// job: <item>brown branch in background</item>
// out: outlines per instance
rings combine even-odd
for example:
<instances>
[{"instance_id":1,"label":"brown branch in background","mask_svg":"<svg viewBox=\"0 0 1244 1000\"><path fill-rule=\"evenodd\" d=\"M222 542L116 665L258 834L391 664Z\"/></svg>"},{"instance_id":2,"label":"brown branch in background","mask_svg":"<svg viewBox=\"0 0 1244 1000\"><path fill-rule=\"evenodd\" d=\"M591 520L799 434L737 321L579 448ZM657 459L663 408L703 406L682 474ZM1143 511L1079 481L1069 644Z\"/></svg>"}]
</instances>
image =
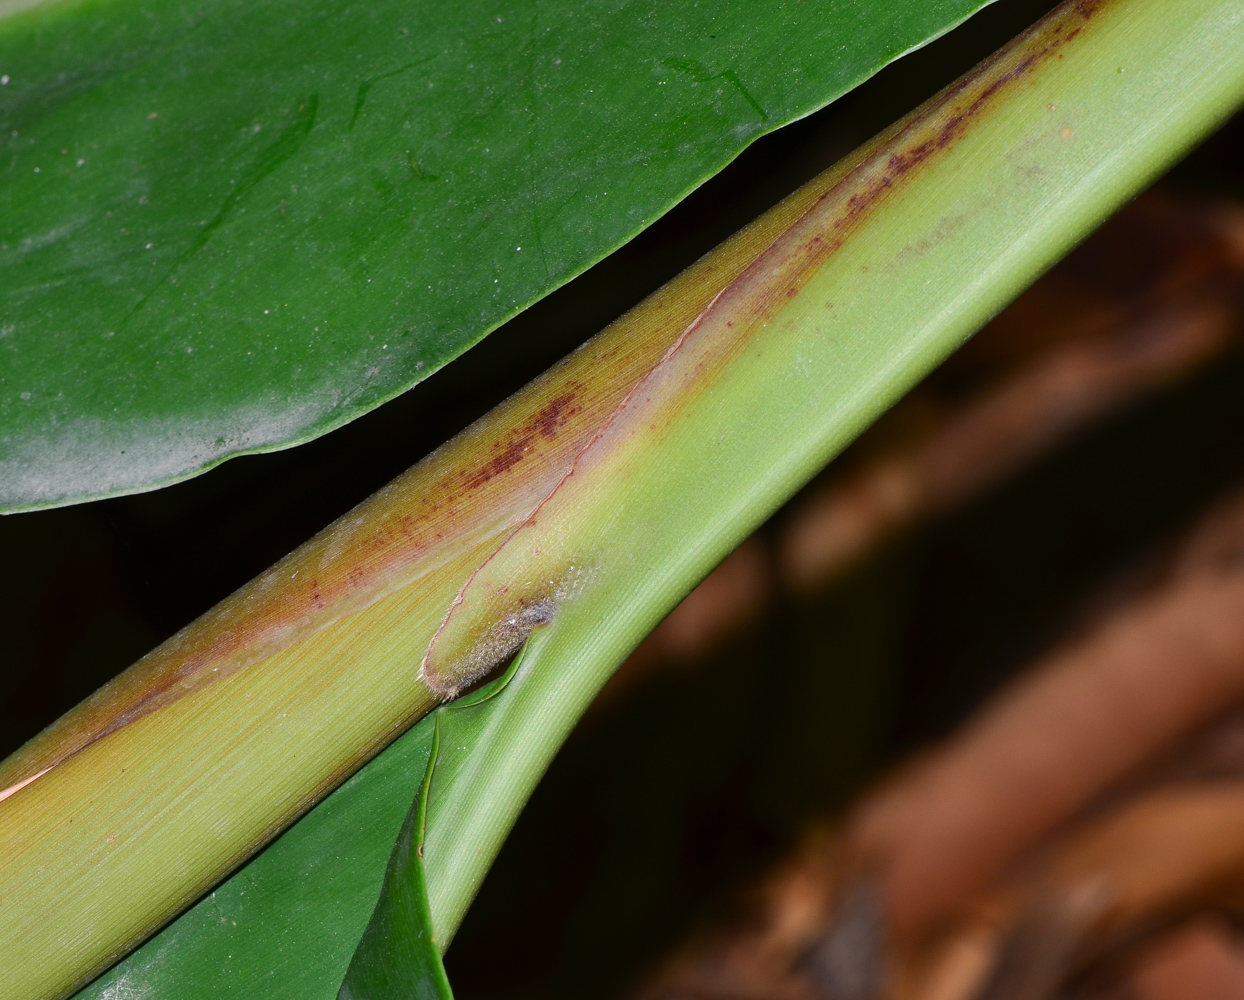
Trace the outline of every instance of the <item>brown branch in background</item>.
<instances>
[{"instance_id":1,"label":"brown branch in background","mask_svg":"<svg viewBox=\"0 0 1244 1000\"><path fill-rule=\"evenodd\" d=\"M981 888L1024 850L1159 750L1244 693L1244 571L1178 583L1123 610L1086 641L1042 663L939 754L909 774L901 784L873 799L853 822L848 837L858 871L884 867L884 896L893 934L901 940L916 938L967 894Z\"/></svg>"},{"instance_id":2,"label":"brown branch in background","mask_svg":"<svg viewBox=\"0 0 1244 1000\"><path fill-rule=\"evenodd\" d=\"M765 540L755 536L702 583L633 656L607 691L606 701L637 678L662 667L693 662L728 635L760 617L778 587L798 594L822 586L899 532L970 501L1114 412L1189 375L1238 341L1244 288L1244 211L1229 205L1199 203L1154 191L1137 200L987 326L926 383L913 392L830 468L828 478L795 503L778 533L772 555Z\"/></svg>"},{"instance_id":3,"label":"brown branch in background","mask_svg":"<svg viewBox=\"0 0 1244 1000\"><path fill-rule=\"evenodd\" d=\"M1044 658L941 747L916 760L857 806L836 833L818 832L755 892L743 926L713 932L675 959L644 996L648 1000L873 1000L1040 1000L1162 987L1172 974L1145 950L1149 942L1188 921L1244 915L1244 497L1242 492L1214 510L1151 571L1148 588L1125 599L1079 637ZM1203 943L1188 956L1168 961L1212 963ZM1212 975L1237 968L1219 948Z\"/></svg>"},{"instance_id":4,"label":"brown branch in background","mask_svg":"<svg viewBox=\"0 0 1244 1000\"><path fill-rule=\"evenodd\" d=\"M1244 781L1166 788L1135 798L1065 838L1018 886L1009 886L979 907L981 912L927 955L908 956L894 995L910 1000L957 997L966 1000L1042 1000L1059 996L1064 984L1158 929L1174 925L1193 912L1233 909L1244 886Z\"/></svg>"},{"instance_id":5,"label":"brown branch in background","mask_svg":"<svg viewBox=\"0 0 1244 1000\"><path fill-rule=\"evenodd\" d=\"M1222 919L1202 918L1190 922L1160 939L1133 963L1116 987L1098 994L1095 1000L1224 1000L1244 1000L1244 954L1228 925Z\"/></svg>"}]
</instances>

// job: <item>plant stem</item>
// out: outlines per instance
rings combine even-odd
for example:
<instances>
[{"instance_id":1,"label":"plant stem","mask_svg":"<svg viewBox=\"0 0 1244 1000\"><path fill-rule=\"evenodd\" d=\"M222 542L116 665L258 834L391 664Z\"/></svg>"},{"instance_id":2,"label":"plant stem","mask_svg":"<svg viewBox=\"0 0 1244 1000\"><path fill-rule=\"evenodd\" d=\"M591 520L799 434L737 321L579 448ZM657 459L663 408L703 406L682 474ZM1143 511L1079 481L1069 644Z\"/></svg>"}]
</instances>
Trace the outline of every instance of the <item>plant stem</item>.
<instances>
[{"instance_id":1,"label":"plant stem","mask_svg":"<svg viewBox=\"0 0 1244 1000\"><path fill-rule=\"evenodd\" d=\"M426 879L439 943L449 941L510 825L565 735L618 663L701 577L871 421L1056 259L1223 119L1244 97L1244 9L1238 0L1074 0L893 128L795 194L484 419L79 707L0 767L0 789L37 777L0 803L0 939L5 942L4 994L17 1000L67 994L212 885L433 704L486 672L538 626L521 671L496 699L488 727L429 799Z\"/></svg>"}]
</instances>

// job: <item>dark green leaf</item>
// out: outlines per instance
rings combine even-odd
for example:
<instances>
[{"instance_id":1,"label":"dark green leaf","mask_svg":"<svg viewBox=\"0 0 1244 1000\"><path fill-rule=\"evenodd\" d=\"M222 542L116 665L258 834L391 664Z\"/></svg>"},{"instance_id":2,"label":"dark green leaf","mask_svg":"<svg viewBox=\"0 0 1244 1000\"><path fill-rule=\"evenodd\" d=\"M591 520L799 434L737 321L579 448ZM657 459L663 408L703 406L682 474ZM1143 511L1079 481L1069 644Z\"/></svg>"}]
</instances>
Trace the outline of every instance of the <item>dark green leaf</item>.
<instances>
[{"instance_id":1,"label":"dark green leaf","mask_svg":"<svg viewBox=\"0 0 1244 1000\"><path fill-rule=\"evenodd\" d=\"M399 835L389 861L380 898L350 964L337 1000L454 1000L437 946L428 899L423 853L429 787L435 771L440 740L441 709L436 713L437 721L424 781Z\"/></svg>"},{"instance_id":2,"label":"dark green leaf","mask_svg":"<svg viewBox=\"0 0 1244 1000\"><path fill-rule=\"evenodd\" d=\"M0 25L0 509L24 509L146 489L181 479L235 454L281 448L323 434L418 382L512 315L629 239L763 133L811 111L983 5L981 0L767 0L753 4L507 0L492 5L310 0L74 0L10 13Z\"/></svg>"}]
</instances>

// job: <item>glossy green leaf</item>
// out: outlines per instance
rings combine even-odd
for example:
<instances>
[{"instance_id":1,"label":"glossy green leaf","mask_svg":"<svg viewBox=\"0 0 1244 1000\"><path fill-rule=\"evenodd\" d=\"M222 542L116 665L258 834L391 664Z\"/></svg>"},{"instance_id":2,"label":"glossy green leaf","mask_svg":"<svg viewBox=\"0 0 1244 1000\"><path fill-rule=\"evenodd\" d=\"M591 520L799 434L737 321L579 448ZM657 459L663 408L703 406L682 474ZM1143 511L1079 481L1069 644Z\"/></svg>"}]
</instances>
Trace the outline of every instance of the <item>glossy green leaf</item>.
<instances>
[{"instance_id":1,"label":"glossy green leaf","mask_svg":"<svg viewBox=\"0 0 1244 1000\"><path fill-rule=\"evenodd\" d=\"M762 134L822 106L903 52L936 36L982 5L983 0L769 0L749 4L531 0L454 4L312 0L77 0L37 4L3 0L0 11L0 510L26 509L148 489L189 476L233 455L285 447L323 434L417 383L511 316L626 241Z\"/></svg>"},{"instance_id":2,"label":"glossy green leaf","mask_svg":"<svg viewBox=\"0 0 1244 1000\"><path fill-rule=\"evenodd\" d=\"M423 856L428 796L442 739L441 726L444 708L436 712L436 723L424 782L409 812L390 857L380 897L353 957L338 994L338 1000L454 1000L437 945L427 894Z\"/></svg>"}]
</instances>

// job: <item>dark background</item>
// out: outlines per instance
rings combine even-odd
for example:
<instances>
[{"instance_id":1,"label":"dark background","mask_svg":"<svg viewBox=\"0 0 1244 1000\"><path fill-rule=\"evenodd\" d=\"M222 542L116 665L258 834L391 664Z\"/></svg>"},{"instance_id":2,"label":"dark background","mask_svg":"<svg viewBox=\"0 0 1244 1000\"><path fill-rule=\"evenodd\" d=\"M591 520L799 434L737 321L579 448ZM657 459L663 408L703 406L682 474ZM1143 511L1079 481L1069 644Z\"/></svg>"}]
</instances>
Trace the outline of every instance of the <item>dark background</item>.
<instances>
[{"instance_id":1,"label":"dark background","mask_svg":"<svg viewBox=\"0 0 1244 1000\"><path fill-rule=\"evenodd\" d=\"M906 536L815 598L777 606L742 636L689 671L655 673L585 719L537 790L446 959L459 999L607 997L617 995L788 846L811 817L830 816L882 766L955 725L981 697L1061 633L1094 588L1153 549L1224 489L1244 480L1244 359L1237 352L1191 380L1121 414L965 509ZM638 239L511 322L421 386L343 429L289 452L236 459L195 480L150 494L0 519L0 756L4 756L116 673L454 434L782 196L914 106L1053 6L1048 1L1002 0L947 37L897 63L831 107L765 138ZM1235 119L1161 183L1197 193L1244 196L1244 120Z\"/></svg>"}]
</instances>

